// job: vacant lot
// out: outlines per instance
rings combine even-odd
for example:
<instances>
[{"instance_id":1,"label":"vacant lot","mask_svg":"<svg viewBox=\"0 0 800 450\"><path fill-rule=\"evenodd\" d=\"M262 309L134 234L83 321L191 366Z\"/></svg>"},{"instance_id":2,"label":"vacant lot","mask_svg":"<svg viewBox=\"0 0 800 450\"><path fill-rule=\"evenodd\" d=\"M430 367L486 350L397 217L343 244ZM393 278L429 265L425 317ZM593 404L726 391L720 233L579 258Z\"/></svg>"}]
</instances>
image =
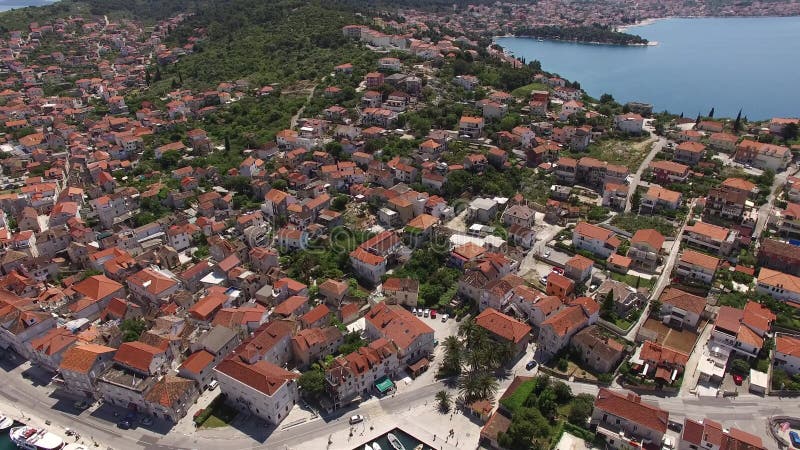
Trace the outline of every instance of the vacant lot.
<instances>
[{"instance_id":1,"label":"vacant lot","mask_svg":"<svg viewBox=\"0 0 800 450\"><path fill-rule=\"evenodd\" d=\"M590 156L609 163L626 166L632 173L637 171L642 162L651 150L654 140L650 139L641 141L610 139L604 139L591 144L584 152L576 152L571 156L578 158L585 156Z\"/></svg>"},{"instance_id":2,"label":"vacant lot","mask_svg":"<svg viewBox=\"0 0 800 450\"><path fill-rule=\"evenodd\" d=\"M664 325L661 321L650 318L643 324L643 328L658 333L657 342L664 346L691 355L699 334L687 330L679 331ZM702 324L698 328L702 328Z\"/></svg>"},{"instance_id":3,"label":"vacant lot","mask_svg":"<svg viewBox=\"0 0 800 450\"><path fill-rule=\"evenodd\" d=\"M676 233L676 227L670 222L658 216L646 216L633 213L618 214L612 219L611 224L616 227L620 228L631 233L635 232L642 229L654 229L665 236L674 236Z\"/></svg>"},{"instance_id":4,"label":"vacant lot","mask_svg":"<svg viewBox=\"0 0 800 450\"><path fill-rule=\"evenodd\" d=\"M550 91L551 89L547 86L541 83L532 83L527 85L520 87L512 91L512 95L519 98L523 98L527 99L530 95L533 90Z\"/></svg>"}]
</instances>

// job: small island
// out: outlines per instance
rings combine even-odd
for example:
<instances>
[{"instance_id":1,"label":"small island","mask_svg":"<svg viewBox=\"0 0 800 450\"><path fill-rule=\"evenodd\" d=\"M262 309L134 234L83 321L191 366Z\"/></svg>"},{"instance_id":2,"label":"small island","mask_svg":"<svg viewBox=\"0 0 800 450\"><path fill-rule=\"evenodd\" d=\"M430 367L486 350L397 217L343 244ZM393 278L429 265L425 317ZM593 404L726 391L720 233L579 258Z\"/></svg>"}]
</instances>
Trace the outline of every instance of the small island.
<instances>
[{"instance_id":1,"label":"small island","mask_svg":"<svg viewBox=\"0 0 800 450\"><path fill-rule=\"evenodd\" d=\"M617 31L611 28L595 25L590 25L586 26L567 27L559 26L520 27L514 32L515 36L522 37L531 37L541 39L576 42L583 43L591 43L617 45L648 45L648 40L638 35L631 34Z\"/></svg>"}]
</instances>

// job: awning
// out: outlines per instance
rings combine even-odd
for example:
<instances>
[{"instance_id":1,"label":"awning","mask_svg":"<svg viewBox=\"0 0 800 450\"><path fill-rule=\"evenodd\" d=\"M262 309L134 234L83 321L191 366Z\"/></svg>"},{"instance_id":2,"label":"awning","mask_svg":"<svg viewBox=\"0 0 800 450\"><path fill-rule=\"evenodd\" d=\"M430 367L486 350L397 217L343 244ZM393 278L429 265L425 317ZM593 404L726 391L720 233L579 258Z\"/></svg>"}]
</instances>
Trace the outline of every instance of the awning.
<instances>
[{"instance_id":1,"label":"awning","mask_svg":"<svg viewBox=\"0 0 800 450\"><path fill-rule=\"evenodd\" d=\"M408 366L409 370L413 373L417 373L422 370L427 369L429 365L429 362L427 358L423 358L418 361Z\"/></svg>"},{"instance_id":2,"label":"awning","mask_svg":"<svg viewBox=\"0 0 800 450\"><path fill-rule=\"evenodd\" d=\"M385 393L394 387L394 383L388 378L387 377L383 377L375 382L376 387L381 393Z\"/></svg>"}]
</instances>

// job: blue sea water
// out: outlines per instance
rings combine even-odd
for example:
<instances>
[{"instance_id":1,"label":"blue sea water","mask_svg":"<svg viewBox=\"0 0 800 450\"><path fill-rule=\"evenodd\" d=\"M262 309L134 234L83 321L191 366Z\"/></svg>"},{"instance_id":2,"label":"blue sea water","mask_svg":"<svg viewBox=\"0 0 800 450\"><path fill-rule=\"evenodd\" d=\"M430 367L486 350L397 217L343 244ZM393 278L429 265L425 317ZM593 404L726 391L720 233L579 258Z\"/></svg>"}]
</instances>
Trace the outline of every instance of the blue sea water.
<instances>
[{"instance_id":1,"label":"blue sea water","mask_svg":"<svg viewBox=\"0 0 800 450\"><path fill-rule=\"evenodd\" d=\"M0 0L0 12L5 11L12 9L23 8L29 6L41 6L46 5L52 3L57 0Z\"/></svg>"},{"instance_id":2,"label":"blue sea water","mask_svg":"<svg viewBox=\"0 0 800 450\"><path fill-rule=\"evenodd\" d=\"M800 87L797 82L800 64L800 17L767 17L763 18L680 18L660 20L650 24L628 28L629 32L659 43L653 46L612 46L536 40L529 38L499 37L495 41L517 57L524 57L526 61L539 60L545 70L579 82L584 90L594 97L610 92L618 102L640 101L654 104L656 111L666 110L692 117L699 113L706 114L714 107L716 117L735 117L740 107L749 119L766 119L772 117L800 117Z\"/></svg>"}]
</instances>

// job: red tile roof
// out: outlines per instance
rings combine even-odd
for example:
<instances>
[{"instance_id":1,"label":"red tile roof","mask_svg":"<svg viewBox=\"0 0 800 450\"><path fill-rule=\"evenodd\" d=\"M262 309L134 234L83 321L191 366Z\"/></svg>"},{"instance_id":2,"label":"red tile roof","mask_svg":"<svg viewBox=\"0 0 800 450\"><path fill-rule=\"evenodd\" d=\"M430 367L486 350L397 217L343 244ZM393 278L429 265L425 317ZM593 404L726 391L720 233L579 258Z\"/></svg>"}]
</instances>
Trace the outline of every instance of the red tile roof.
<instances>
[{"instance_id":1,"label":"red tile roof","mask_svg":"<svg viewBox=\"0 0 800 450\"><path fill-rule=\"evenodd\" d=\"M88 277L79 283L72 286L72 289L91 299L96 300L102 299L120 290L123 286L119 283L110 279L103 275L96 275Z\"/></svg>"},{"instance_id":2,"label":"red tile roof","mask_svg":"<svg viewBox=\"0 0 800 450\"><path fill-rule=\"evenodd\" d=\"M513 343L516 344L522 341L525 337L529 335L532 329L529 325L523 323L492 308L487 308L476 317L475 323L493 334Z\"/></svg>"},{"instance_id":3,"label":"red tile roof","mask_svg":"<svg viewBox=\"0 0 800 450\"><path fill-rule=\"evenodd\" d=\"M259 391L268 396L273 396L283 386L288 382L292 382L299 377L299 375L288 371L274 364L264 361L259 361L251 365L245 363L234 357L229 357L223 361L214 369L250 387Z\"/></svg>"},{"instance_id":4,"label":"red tile roof","mask_svg":"<svg viewBox=\"0 0 800 450\"><path fill-rule=\"evenodd\" d=\"M378 303L369 311L365 317L383 336L394 341L398 347L405 350L414 342L422 336L428 334L432 334L434 330L411 313L402 307L397 305L387 305L384 303Z\"/></svg>"},{"instance_id":5,"label":"red tile roof","mask_svg":"<svg viewBox=\"0 0 800 450\"><path fill-rule=\"evenodd\" d=\"M114 361L126 366L146 373L150 373L150 365L153 359L156 355L164 353L161 349L138 341L126 342L121 345L114 357Z\"/></svg>"},{"instance_id":6,"label":"red tile roof","mask_svg":"<svg viewBox=\"0 0 800 450\"><path fill-rule=\"evenodd\" d=\"M92 369L98 357L103 354L108 353L115 352L117 349L95 344L83 344L72 347L63 354L60 369L63 370L87 374Z\"/></svg>"},{"instance_id":7,"label":"red tile roof","mask_svg":"<svg viewBox=\"0 0 800 450\"><path fill-rule=\"evenodd\" d=\"M647 403L642 402L640 397L636 394L624 391L618 393L605 388L601 388L595 401L595 408L658 432L662 434L666 432L669 417L669 413L654 406Z\"/></svg>"},{"instance_id":8,"label":"red tile roof","mask_svg":"<svg viewBox=\"0 0 800 450\"><path fill-rule=\"evenodd\" d=\"M206 368L212 364L214 360L214 355L205 350L200 350L190 355L181 365L178 369L184 369L190 373L195 374L199 374Z\"/></svg>"}]
</instances>

